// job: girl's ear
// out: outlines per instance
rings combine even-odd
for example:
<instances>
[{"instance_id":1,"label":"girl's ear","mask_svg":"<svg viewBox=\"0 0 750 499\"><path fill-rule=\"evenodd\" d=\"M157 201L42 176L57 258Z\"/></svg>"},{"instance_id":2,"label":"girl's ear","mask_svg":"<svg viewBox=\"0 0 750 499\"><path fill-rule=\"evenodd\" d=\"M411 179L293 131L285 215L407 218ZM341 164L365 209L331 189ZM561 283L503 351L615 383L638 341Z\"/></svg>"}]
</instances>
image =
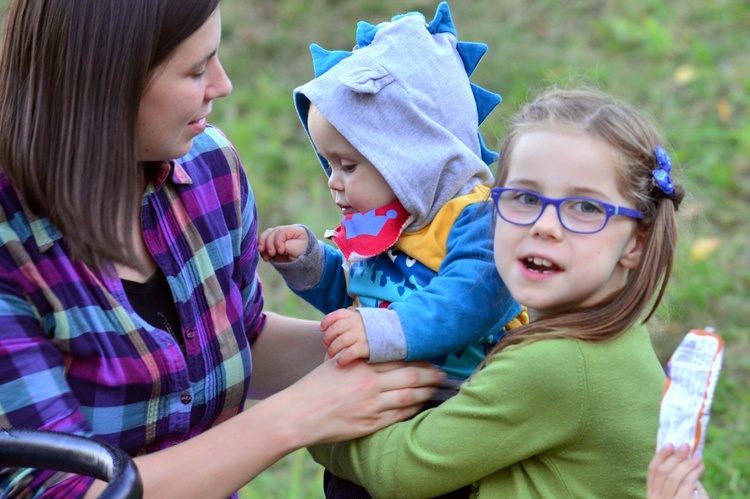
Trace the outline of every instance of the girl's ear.
<instances>
[{"instance_id":1,"label":"girl's ear","mask_svg":"<svg viewBox=\"0 0 750 499\"><path fill-rule=\"evenodd\" d=\"M624 250L619 262L622 266L628 269L632 269L636 268L642 256L646 244L647 234L646 230L639 230L637 228L635 233Z\"/></svg>"}]
</instances>

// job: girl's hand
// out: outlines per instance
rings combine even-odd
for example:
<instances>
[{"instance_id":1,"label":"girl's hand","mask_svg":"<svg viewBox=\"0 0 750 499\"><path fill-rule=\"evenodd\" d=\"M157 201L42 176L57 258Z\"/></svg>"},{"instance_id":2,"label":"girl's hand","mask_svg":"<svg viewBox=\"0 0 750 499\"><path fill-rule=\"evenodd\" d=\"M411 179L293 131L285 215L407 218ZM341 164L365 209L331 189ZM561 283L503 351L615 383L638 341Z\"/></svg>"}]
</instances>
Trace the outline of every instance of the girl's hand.
<instances>
[{"instance_id":1,"label":"girl's hand","mask_svg":"<svg viewBox=\"0 0 750 499\"><path fill-rule=\"evenodd\" d=\"M696 497L709 498L698 480L704 469L700 456L690 455L690 448L687 444L683 444L675 450L674 445L668 444L655 454L648 468L647 499L691 499Z\"/></svg>"},{"instance_id":2,"label":"girl's hand","mask_svg":"<svg viewBox=\"0 0 750 499\"><path fill-rule=\"evenodd\" d=\"M258 240L258 247L261 258L265 261L288 262L295 260L305 253L308 245L308 233L302 226L294 225L271 227L261 233Z\"/></svg>"},{"instance_id":3,"label":"girl's hand","mask_svg":"<svg viewBox=\"0 0 750 499\"><path fill-rule=\"evenodd\" d=\"M358 311L350 309L339 309L325 316L321 322L320 328L324 333L324 344L327 349L326 358L335 358L338 366L344 366L356 359L368 359L370 354L369 346L362 317Z\"/></svg>"}]
</instances>

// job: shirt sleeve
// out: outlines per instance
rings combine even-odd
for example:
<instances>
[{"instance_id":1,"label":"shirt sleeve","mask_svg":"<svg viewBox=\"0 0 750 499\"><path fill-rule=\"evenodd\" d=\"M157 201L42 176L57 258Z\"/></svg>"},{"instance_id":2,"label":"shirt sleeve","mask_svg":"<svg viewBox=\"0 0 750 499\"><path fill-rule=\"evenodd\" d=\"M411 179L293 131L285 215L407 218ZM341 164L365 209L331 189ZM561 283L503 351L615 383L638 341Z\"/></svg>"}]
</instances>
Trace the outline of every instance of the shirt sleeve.
<instances>
[{"instance_id":1,"label":"shirt sleeve","mask_svg":"<svg viewBox=\"0 0 750 499\"><path fill-rule=\"evenodd\" d=\"M264 303L262 285L257 273L258 257L258 216L254 196L248 180L240 163L239 170L242 217L242 232L240 254L240 265L242 274L241 289L244 311L244 322L249 341L252 345L260 334L265 324L266 316L262 311Z\"/></svg>"},{"instance_id":2,"label":"shirt sleeve","mask_svg":"<svg viewBox=\"0 0 750 499\"><path fill-rule=\"evenodd\" d=\"M310 451L316 461L338 475L364 486L375 497L431 497L449 492L470 484L534 455L575 440L584 424L586 409L585 373L581 353L573 340L546 340L496 354L485 368L463 385L457 395L436 408L425 411L405 422L395 424L361 439L311 447Z\"/></svg>"},{"instance_id":3,"label":"shirt sleeve","mask_svg":"<svg viewBox=\"0 0 750 499\"><path fill-rule=\"evenodd\" d=\"M40 320L16 281L4 271L0 275L0 427L32 428L91 436L91 430L66 380L64 359L60 351L44 334ZM22 496L26 493L36 497L83 497L92 482L93 478L52 471L17 468L0 473L0 497L5 497L7 492L12 491Z\"/></svg>"},{"instance_id":4,"label":"shirt sleeve","mask_svg":"<svg viewBox=\"0 0 750 499\"><path fill-rule=\"evenodd\" d=\"M294 292L321 312L326 314L342 308L347 308L353 304L353 300L348 292L346 274L342 266L344 260L340 250L319 241L316 251L323 250L323 271L319 282L310 289Z\"/></svg>"},{"instance_id":5,"label":"shirt sleeve","mask_svg":"<svg viewBox=\"0 0 750 499\"><path fill-rule=\"evenodd\" d=\"M512 297L496 271L493 255L493 229L491 217L492 211L489 203L476 203L466 207L457 219L448 236L446 248L447 253L436 276L422 289L409 295L405 300L392 303L387 309L396 312L401 322L407 351L406 360L422 360L456 351L481 341L484 336L501 330L507 323L521 312L521 307ZM379 337L394 340L392 331L378 330L378 323L388 325L387 321L367 321L368 341L377 345ZM374 349L388 351L383 346ZM367 313L377 314L378 310Z\"/></svg>"}]
</instances>

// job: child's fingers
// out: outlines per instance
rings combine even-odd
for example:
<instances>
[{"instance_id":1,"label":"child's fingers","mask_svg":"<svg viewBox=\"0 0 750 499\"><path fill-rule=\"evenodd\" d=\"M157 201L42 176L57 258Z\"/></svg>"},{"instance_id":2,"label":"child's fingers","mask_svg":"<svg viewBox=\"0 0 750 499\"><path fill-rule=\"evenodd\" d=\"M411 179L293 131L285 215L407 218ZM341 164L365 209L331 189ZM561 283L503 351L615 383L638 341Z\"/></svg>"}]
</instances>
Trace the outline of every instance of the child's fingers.
<instances>
[{"instance_id":1,"label":"child's fingers","mask_svg":"<svg viewBox=\"0 0 750 499\"><path fill-rule=\"evenodd\" d=\"M261 233L258 239L258 247L260 252L269 258L273 258L277 253L277 245L276 241L279 231L279 227L273 227L268 229L267 229Z\"/></svg>"},{"instance_id":2,"label":"child's fingers","mask_svg":"<svg viewBox=\"0 0 750 499\"><path fill-rule=\"evenodd\" d=\"M354 344L346 334L340 334L335 337L327 346L327 350L328 354L331 358L335 357L341 352L345 349L349 348Z\"/></svg>"},{"instance_id":3,"label":"child's fingers","mask_svg":"<svg viewBox=\"0 0 750 499\"><path fill-rule=\"evenodd\" d=\"M666 446L656 453L649 466L647 487L649 499L691 497L694 485L703 470L703 464L698 456L690 456L690 447L685 443L676 449L671 445Z\"/></svg>"},{"instance_id":4,"label":"child's fingers","mask_svg":"<svg viewBox=\"0 0 750 499\"><path fill-rule=\"evenodd\" d=\"M649 472L655 472L674 452L674 446L671 444L667 444L656 453L649 465Z\"/></svg>"},{"instance_id":5,"label":"child's fingers","mask_svg":"<svg viewBox=\"0 0 750 499\"><path fill-rule=\"evenodd\" d=\"M363 349L359 343L355 343L350 346L344 349L342 354L336 359L337 365L342 367L353 361L357 359L367 359L369 356L369 351Z\"/></svg>"},{"instance_id":6,"label":"child's fingers","mask_svg":"<svg viewBox=\"0 0 750 499\"><path fill-rule=\"evenodd\" d=\"M339 309L326 315L321 321L321 325L320 327L322 331L326 331L332 327L335 323L349 316L349 309Z\"/></svg>"}]
</instances>

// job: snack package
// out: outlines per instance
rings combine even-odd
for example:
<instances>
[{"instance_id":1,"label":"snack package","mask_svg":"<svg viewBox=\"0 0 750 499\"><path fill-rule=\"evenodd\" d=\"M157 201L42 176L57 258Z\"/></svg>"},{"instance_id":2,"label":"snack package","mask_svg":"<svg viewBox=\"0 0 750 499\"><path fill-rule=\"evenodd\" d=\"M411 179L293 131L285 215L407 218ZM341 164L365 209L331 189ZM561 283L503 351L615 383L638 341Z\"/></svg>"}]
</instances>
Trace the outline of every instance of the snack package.
<instances>
[{"instance_id":1,"label":"snack package","mask_svg":"<svg viewBox=\"0 0 750 499\"><path fill-rule=\"evenodd\" d=\"M689 443L692 453L702 453L713 397L723 358L723 340L710 328L692 330L687 333L671 357L666 370L667 378L661 402L660 419L657 441L657 451L670 442L676 447L684 443Z\"/></svg>"}]
</instances>

